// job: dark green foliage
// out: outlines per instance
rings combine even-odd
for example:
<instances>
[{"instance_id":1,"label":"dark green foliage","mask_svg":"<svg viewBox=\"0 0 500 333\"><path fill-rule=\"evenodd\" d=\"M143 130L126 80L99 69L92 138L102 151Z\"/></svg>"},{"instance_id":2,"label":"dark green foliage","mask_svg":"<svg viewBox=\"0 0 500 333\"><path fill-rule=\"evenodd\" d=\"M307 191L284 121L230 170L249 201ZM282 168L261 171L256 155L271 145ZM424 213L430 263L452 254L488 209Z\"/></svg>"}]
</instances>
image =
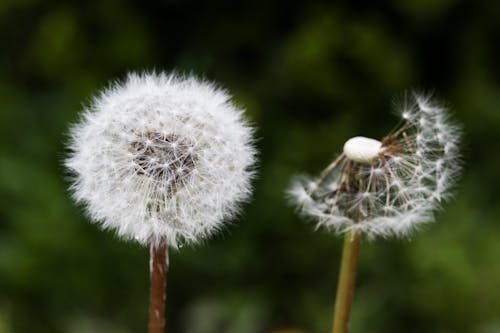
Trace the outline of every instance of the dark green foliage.
<instances>
[{"instance_id":1,"label":"dark green foliage","mask_svg":"<svg viewBox=\"0 0 500 333\"><path fill-rule=\"evenodd\" d=\"M1 0L0 9L0 332L142 332L146 329L148 293L148 251L88 224L82 208L71 203L61 162L69 123L76 120L82 103L105 84L131 70L149 69L191 71L217 81L234 93L236 102L247 107L250 118L257 125L261 158L254 200L246 206L240 220L207 244L173 254L168 279L167 321L170 332L205 333L252 333L294 328L313 333L329 331L342 240L319 231L297 217L283 197L291 175L299 171L317 172L327 165L349 137L359 135L381 137L397 122L391 111L391 98L409 88L434 89L442 99L450 102L458 120L464 124L466 171L454 201L438 214L438 221L408 240L363 242L350 332L399 333L492 333L500 331L500 175L500 65L500 3L493 1L347 1L257 2L102 1Z\"/></svg>"}]
</instances>

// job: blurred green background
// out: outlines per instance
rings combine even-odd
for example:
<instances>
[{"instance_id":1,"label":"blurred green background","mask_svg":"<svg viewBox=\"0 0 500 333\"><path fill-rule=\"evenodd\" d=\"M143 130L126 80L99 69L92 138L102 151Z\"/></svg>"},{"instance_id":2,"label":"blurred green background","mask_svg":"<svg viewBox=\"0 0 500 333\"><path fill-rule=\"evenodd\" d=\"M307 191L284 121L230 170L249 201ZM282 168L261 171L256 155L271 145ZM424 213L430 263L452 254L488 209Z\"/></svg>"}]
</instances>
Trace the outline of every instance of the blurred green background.
<instances>
[{"instance_id":1,"label":"blurred green background","mask_svg":"<svg viewBox=\"0 0 500 333\"><path fill-rule=\"evenodd\" d=\"M393 98L410 88L432 90L450 105L465 128L464 153L467 166L455 199L437 217L437 221L407 240L381 240L363 243L351 323L351 333L500 333L500 2L443 0L323 1L282 2L264 1L243 2L121 1L0 0L0 333L15 332L123 333L146 331L148 294L148 250L119 240L112 233L99 231L69 199L65 172L61 165L68 127L91 96L110 80L123 77L127 71L147 69L191 71L217 81L230 90L258 128L261 159L253 201L245 206L244 214L217 237L196 248L184 248L172 255L168 282L167 320L169 332L210 333L329 332L342 239L313 229L313 225L299 219L284 198L284 190L294 172L318 173L352 135L380 137L397 122L391 111Z\"/></svg>"}]
</instances>

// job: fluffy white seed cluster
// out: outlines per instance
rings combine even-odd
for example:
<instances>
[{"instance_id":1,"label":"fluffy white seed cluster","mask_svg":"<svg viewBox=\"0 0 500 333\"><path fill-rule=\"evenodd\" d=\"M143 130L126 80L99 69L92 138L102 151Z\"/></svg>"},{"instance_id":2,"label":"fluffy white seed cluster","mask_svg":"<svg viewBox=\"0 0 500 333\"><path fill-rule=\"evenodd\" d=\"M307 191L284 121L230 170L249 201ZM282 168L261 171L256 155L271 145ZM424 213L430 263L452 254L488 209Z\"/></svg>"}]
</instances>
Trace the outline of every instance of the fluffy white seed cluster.
<instances>
[{"instance_id":1,"label":"fluffy white seed cluster","mask_svg":"<svg viewBox=\"0 0 500 333\"><path fill-rule=\"evenodd\" d=\"M412 93L397 110L402 119L401 125L380 141L359 137L352 138L346 142L343 153L315 179L305 176L296 178L289 190L290 197L299 207L301 214L316 218L318 227L326 227L338 233L349 231L359 231L371 238L376 237L405 236L421 224L432 221L434 211L440 207L440 203L449 198L451 189L460 172L460 161L459 146L460 128L450 121L448 111L435 103L428 97Z\"/></svg>"},{"instance_id":2,"label":"fluffy white seed cluster","mask_svg":"<svg viewBox=\"0 0 500 333\"><path fill-rule=\"evenodd\" d=\"M253 146L253 131L243 117L243 111L232 104L228 94L212 84L193 77L150 73L139 74L130 74L124 82L113 84L94 99L90 107L86 109L80 122L71 128L70 155L64 162L73 175L72 193L77 201L84 203L91 218L105 228L113 229L122 237L135 240L142 244L158 244L163 241L173 248L183 243L195 243L220 229L223 223L238 213L238 204L249 198L256 152Z\"/></svg>"}]
</instances>

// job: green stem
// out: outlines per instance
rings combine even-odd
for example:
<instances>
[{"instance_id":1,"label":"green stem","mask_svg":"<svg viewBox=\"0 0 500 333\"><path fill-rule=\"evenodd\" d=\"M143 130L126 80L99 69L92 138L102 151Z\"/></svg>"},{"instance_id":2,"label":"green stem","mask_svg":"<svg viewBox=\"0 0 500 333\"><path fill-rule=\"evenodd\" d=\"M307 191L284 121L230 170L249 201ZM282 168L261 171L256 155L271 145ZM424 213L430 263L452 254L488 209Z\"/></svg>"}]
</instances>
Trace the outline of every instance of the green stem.
<instances>
[{"instance_id":1,"label":"green stem","mask_svg":"<svg viewBox=\"0 0 500 333\"><path fill-rule=\"evenodd\" d=\"M357 264L361 239L360 233L356 232L347 232L345 236L341 264L339 275L336 299L334 312L332 333L347 333L354 288Z\"/></svg>"}]
</instances>

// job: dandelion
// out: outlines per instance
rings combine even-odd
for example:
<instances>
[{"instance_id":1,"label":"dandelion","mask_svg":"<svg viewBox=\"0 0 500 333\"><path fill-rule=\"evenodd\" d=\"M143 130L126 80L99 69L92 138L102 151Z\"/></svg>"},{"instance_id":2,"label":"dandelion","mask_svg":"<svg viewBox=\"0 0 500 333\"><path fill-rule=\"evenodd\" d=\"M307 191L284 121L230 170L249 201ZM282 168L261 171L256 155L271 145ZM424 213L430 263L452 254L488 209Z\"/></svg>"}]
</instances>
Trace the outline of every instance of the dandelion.
<instances>
[{"instance_id":1,"label":"dandelion","mask_svg":"<svg viewBox=\"0 0 500 333\"><path fill-rule=\"evenodd\" d=\"M167 247L177 248L185 244L197 243L218 231L224 223L238 213L239 203L248 199L251 193L250 181L253 174L252 167L255 161L255 150L253 146L253 131L243 117L243 111L232 104L228 94L211 83L189 76L146 74L130 74L124 82L117 82L101 92L84 112L81 121L71 129L70 154L65 163L73 176L71 190L76 201L83 203L90 217L103 228L114 230L121 238L134 240L151 248L151 283L150 332L163 332L163 313L165 277L168 258Z\"/></svg>"},{"instance_id":2,"label":"dandelion","mask_svg":"<svg viewBox=\"0 0 500 333\"><path fill-rule=\"evenodd\" d=\"M459 139L461 129L450 121L448 111L435 103L427 96L413 94L404 100L397 112L401 118L400 123L387 135L380 140L363 137L353 137L344 144L343 151L316 179L301 176L293 182L289 192L291 198L298 206L302 214L316 219L318 227L324 227L338 234L346 234L339 283L334 324L334 333L346 332L352 290L361 234L365 234L368 238L383 237L400 237L407 236L422 224L433 221L433 214L451 194L451 190L460 172Z\"/></svg>"}]
</instances>

